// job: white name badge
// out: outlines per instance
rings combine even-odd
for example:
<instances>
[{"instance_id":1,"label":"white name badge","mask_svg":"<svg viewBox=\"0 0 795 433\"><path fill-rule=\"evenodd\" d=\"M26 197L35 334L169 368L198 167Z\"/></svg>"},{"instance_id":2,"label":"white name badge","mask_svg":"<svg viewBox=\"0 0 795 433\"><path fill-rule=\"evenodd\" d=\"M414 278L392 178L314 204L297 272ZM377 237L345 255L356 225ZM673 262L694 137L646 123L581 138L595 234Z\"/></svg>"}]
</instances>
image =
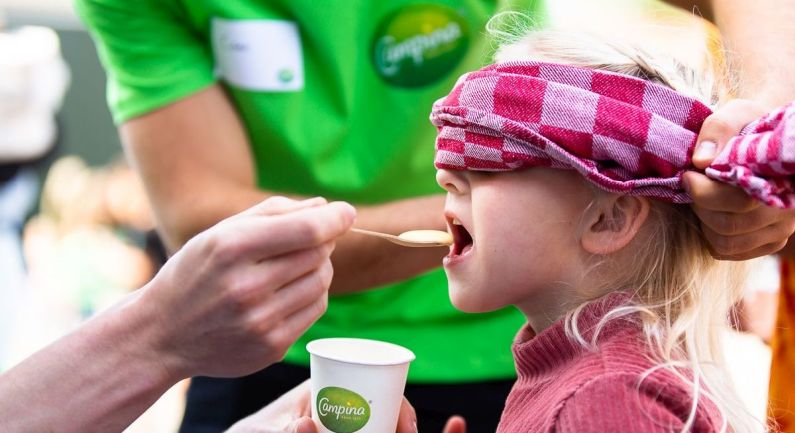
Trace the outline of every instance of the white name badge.
<instances>
[{"instance_id":1,"label":"white name badge","mask_svg":"<svg viewBox=\"0 0 795 433\"><path fill-rule=\"evenodd\" d=\"M247 90L285 92L302 90L304 86L303 58L299 30L295 22L280 20L235 20L212 18L212 41L216 64L216 73L232 85Z\"/></svg>"}]
</instances>

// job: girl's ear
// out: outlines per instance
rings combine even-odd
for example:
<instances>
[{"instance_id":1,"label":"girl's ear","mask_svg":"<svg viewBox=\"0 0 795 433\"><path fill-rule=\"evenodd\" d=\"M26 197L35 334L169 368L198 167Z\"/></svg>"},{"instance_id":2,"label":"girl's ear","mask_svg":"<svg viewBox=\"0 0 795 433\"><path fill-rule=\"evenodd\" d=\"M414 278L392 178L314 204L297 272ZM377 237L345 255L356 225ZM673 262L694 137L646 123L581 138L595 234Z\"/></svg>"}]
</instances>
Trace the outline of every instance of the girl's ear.
<instances>
[{"instance_id":1,"label":"girl's ear","mask_svg":"<svg viewBox=\"0 0 795 433\"><path fill-rule=\"evenodd\" d=\"M606 193L600 195L587 211L583 223L581 242L582 246L588 253L602 255L614 253L628 245L637 234L648 216L650 209L650 203L648 198Z\"/></svg>"}]
</instances>

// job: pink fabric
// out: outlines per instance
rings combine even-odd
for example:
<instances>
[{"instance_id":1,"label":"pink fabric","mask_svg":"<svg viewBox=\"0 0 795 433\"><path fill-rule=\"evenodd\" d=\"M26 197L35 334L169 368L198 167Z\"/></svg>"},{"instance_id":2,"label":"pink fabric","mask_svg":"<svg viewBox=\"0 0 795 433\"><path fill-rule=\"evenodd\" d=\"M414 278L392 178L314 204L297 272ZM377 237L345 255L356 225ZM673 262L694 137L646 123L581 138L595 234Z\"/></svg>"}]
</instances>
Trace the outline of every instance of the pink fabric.
<instances>
[{"instance_id":1,"label":"pink fabric","mask_svg":"<svg viewBox=\"0 0 795 433\"><path fill-rule=\"evenodd\" d=\"M664 86L621 74L540 62L511 62L489 66L461 77L450 94L434 103L430 121L438 128L436 168L490 171L507 171L539 166L577 170L593 183L608 191L647 196L678 203L687 203L693 201L682 187L682 174L692 169L691 157L701 125L712 111L704 104ZM786 106L748 125L739 137L734 137L706 171L707 176L742 188L750 195L768 205L784 208L795 208L795 189L791 180L795 170L795 103Z\"/></svg>"},{"instance_id":2,"label":"pink fabric","mask_svg":"<svg viewBox=\"0 0 795 433\"><path fill-rule=\"evenodd\" d=\"M507 399L497 433L676 433L681 431L690 413L692 400L691 388L667 369L660 369L641 380L649 369L655 365L636 316L609 320L597 338L597 350L593 351L584 348L567 335L563 320L557 322L536 336L528 326L520 332L513 349L518 378ZM594 326L607 312L629 300L629 296L619 293L614 293L601 300L588 305L583 310L578 321L579 328L588 340L592 339ZM712 402L703 397L699 399L693 425L688 431L694 433L716 433L721 431L722 417Z\"/></svg>"}]
</instances>

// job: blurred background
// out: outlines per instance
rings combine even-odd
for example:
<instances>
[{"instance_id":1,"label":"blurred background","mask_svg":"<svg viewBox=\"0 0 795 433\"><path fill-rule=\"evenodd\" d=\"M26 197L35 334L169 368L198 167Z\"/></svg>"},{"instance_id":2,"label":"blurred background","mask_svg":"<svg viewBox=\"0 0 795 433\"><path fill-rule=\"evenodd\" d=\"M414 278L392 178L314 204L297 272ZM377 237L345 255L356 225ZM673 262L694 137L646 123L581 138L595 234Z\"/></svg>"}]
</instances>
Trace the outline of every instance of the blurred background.
<instances>
[{"instance_id":1,"label":"blurred background","mask_svg":"<svg viewBox=\"0 0 795 433\"><path fill-rule=\"evenodd\" d=\"M147 282L164 260L140 181L125 162L117 133L105 103L105 77L91 40L76 17L69 0L0 0L0 372L7 369L34 351L69 331L96 311L106 307ZM633 38L697 58L716 34L713 28L695 16L651 0L551 0L545 7L554 26L590 29L599 32L632 32ZM773 257L757 260L747 286L746 300L738 308L737 332L731 333L726 352L739 387L750 409L763 418L765 410L770 350L768 345L774 324L779 276L777 259ZM175 432L182 412L185 383L178 384L126 431L131 432Z\"/></svg>"}]
</instances>

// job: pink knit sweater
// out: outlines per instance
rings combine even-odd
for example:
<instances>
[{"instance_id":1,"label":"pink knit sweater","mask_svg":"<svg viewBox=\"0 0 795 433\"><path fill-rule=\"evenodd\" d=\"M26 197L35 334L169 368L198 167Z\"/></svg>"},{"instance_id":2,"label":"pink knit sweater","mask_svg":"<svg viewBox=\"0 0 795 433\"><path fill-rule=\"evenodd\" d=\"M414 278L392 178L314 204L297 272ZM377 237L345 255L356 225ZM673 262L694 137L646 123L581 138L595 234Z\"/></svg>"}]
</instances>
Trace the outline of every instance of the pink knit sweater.
<instances>
[{"instance_id":1,"label":"pink knit sweater","mask_svg":"<svg viewBox=\"0 0 795 433\"><path fill-rule=\"evenodd\" d=\"M655 364L646 357L649 352L645 344L637 320L629 318L611 320L598 337L598 351L589 351L565 335L562 319L536 336L528 326L520 331L513 348L518 378L508 398L497 433L567 432L588 433L607 433L611 432L644 433L680 432L688 416L692 399L689 387L667 370L658 370L640 383L641 375ZM628 300L625 295L613 294L603 300L587 306L580 317L579 326L588 342L593 335L592 328L609 309ZM720 431L721 419L716 407L701 397L694 425L689 431L696 433Z\"/></svg>"}]
</instances>

